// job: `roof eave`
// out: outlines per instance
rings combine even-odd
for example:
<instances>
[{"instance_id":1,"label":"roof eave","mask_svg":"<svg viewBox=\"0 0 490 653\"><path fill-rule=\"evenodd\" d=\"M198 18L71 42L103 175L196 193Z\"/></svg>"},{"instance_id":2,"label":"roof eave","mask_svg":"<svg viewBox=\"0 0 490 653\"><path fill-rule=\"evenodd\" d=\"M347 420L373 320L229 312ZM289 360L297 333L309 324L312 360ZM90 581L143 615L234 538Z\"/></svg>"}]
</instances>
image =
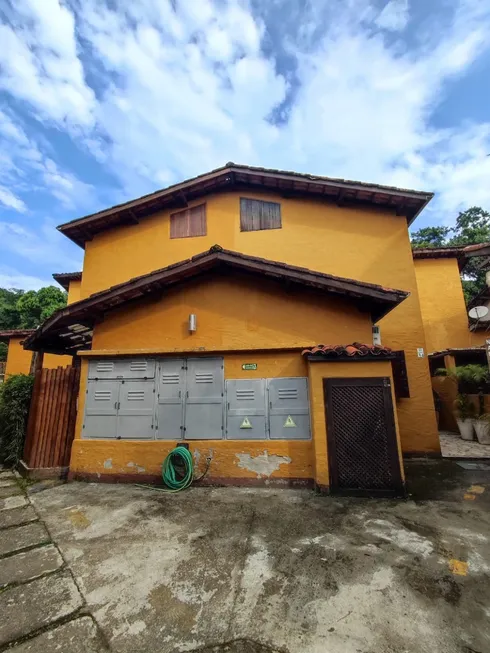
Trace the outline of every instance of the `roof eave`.
<instances>
[{"instance_id":1,"label":"roof eave","mask_svg":"<svg viewBox=\"0 0 490 653\"><path fill-rule=\"evenodd\" d=\"M365 183L269 169L227 164L228 165L145 196L63 224L57 227L59 231L81 247L93 237L92 231L94 223L100 223L100 231L111 228L119 224L134 224L146 215L145 210L150 214L182 202L185 207L187 201L185 192L192 193L199 197L227 187L232 188L248 184L241 177L248 178L248 183L252 188L274 189L281 193L300 192L315 197L337 201L367 202L372 205L390 207L406 217L410 225L413 221L433 197L433 193L423 192ZM379 197L398 198L400 202L379 202ZM269 184L256 181L260 178L264 180L274 180ZM119 222L113 224L111 219L119 215ZM355 193L355 197L348 197L349 193ZM323 188L323 192L318 192L318 188ZM103 220L110 220L107 225ZM367 200L366 195L372 194Z\"/></svg>"}]
</instances>

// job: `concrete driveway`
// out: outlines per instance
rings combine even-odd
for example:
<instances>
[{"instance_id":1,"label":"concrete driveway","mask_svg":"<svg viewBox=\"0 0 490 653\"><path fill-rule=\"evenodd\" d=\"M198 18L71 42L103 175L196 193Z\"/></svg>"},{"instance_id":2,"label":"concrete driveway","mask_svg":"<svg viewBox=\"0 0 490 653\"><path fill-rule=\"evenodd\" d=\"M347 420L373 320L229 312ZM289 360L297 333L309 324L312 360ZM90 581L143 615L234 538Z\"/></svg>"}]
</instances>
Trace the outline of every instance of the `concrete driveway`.
<instances>
[{"instance_id":1,"label":"concrete driveway","mask_svg":"<svg viewBox=\"0 0 490 653\"><path fill-rule=\"evenodd\" d=\"M79 649L128 653L158 653L196 650L217 653L264 653L277 650L292 653L485 653L490 651L490 471L465 470L451 462L411 466L413 497L407 501L349 499L318 496L309 491L223 488L197 488L171 495L132 486L72 483L34 494L29 497L71 574L83 599L77 621L92 619L98 629L97 648ZM18 651L45 651L46 636L68 651L68 641L54 622L43 639L28 639Z\"/></svg>"}]
</instances>

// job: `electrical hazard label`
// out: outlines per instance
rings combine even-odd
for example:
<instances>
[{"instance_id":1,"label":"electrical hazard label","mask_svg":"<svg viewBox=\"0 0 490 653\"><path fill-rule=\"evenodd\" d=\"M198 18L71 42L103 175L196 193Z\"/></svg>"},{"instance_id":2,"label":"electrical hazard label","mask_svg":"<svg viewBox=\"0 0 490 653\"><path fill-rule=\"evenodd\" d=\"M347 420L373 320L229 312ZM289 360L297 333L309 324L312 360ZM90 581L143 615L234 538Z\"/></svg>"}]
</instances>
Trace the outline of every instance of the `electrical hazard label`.
<instances>
[{"instance_id":1,"label":"electrical hazard label","mask_svg":"<svg viewBox=\"0 0 490 653\"><path fill-rule=\"evenodd\" d=\"M290 415L289 415L285 421L284 425L283 425L285 428L290 427L288 428L296 427L296 424Z\"/></svg>"},{"instance_id":2,"label":"electrical hazard label","mask_svg":"<svg viewBox=\"0 0 490 653\"><path fill-rule=\"evenodd\" d=\"M249 429L253 428L248 417L245 417L242 422L240 426L240 429Z\"/></svg>"}]
</instances>

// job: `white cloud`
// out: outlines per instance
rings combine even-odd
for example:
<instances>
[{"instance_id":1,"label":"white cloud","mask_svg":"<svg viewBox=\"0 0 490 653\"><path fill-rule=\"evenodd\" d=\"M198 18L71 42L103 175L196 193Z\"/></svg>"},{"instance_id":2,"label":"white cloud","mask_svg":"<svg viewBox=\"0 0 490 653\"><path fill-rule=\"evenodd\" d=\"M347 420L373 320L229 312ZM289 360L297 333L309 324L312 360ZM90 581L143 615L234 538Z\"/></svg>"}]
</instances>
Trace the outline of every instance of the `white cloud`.
<instances>
[{"instance_id":1,"label":"white cloud","mask_svg":"<svg viewBox=\"0 0 490 653\"><path fill-rule=\"evenodd\" d=\"M37 290L44 286L54 285L53 280L48 280L25 274L11 267L0 265L0 288L31 290Z\"/></svg>"},{"instance_id":2,"label":"white cloud","mask_svg":"<svg viewBox=\"0 0 490 653\"><path fill-rule=\"evenodd\" d=\"M69 0L69 4L21 0L16 5L17 23L2 26L6 46L0 54L0 86L30 107L34 116L68 131L77 144L120 179L126 199L209 169L229 160L356 179L424 188L438 192L434 207L440 220L469 204L490 205L489 165L490 141L489 124L456 124L450 129L437 129L431 120L449 85L465 73L490 44L490 6L483 0L447 0L436 10L427 9L420 26L407 0L391 0L381 9L378 0L317 0L309 3L281 0L253 11L248 0L144 0L126 4L104 0ZM29 166L52 194L69 208L94 191L27 139L0 116L0 131L34 160ZM288 19L290 14L301 20L288 23L287 33L277 30L273 20ZM287 119L276 126L269 118L280 105ZM12 160L9 174L23 175L18 161ZM401 38L412 28L410 47ZM0 171L9 165L0 151ZM274 54L280 47L286 59L280 61ZM97 96L88 84L96 78Z\"/></svg>"},{"instance_id":3,"label":"white cloud","mask_svg":"<svg viewBox=\"0 0 490 653\"><path fill-rule=\"evenodd\" d=\"M24 202L19 198L15 195L7 188L0 186L0 203L7 207L8 207L20 212L26 212L27 208Z\"/></svg>"},{"instance_id":4,"label":"white cloud","mask_svg":"<svg viewBox=\"0 0 490 653\"><path fill-rule=\"evenodd\" d=\"M42 267L49 263L54 271L58 270L62 271L76 269L81 269L81 263L82 255L81 251L74 255L64 243L64 238L56 229L52 221L46 220L35 230L15 222L0 221L0 251L8 252L21 259L25 259Z\"/></svg>"},{"instance_id":5,"label":"white cloud","mask_svg":"<svg viewBox=\"0 0 490 653\"><path fill-rule=\"evenodd\" d=\"M0 25L0 64L2 68L0 79L0 87L16 96L30 103L40 117L58 121L66 121L79 125L90 125L92 121L92 111L95 95L91 88L85 83L82 65L77 55L77 44L75 36L75 20L71 11L57 0L17 0L15 4L15 15L11 25Z\"/></svg>"},{"instance_id":6,"label":"white cloud","mask_svg":"<svg viewBox=\"0 0 490 653\"><path fill-rule=\"evenodd\" d=\"M408 0L390 0L385 6L375 22L381 28L392 31L401 31L406 27L409 21L409 5Z\"/></svg>"}]
</instances>

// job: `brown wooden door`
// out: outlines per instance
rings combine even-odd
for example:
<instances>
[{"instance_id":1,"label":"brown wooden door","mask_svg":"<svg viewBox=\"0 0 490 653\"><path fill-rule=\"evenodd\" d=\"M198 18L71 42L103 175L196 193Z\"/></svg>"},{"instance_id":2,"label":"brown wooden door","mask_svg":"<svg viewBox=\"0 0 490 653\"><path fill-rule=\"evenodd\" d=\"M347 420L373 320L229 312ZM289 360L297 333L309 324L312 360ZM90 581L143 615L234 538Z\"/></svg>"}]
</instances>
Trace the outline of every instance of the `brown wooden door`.
<instances>
[{"instance_id":1,"label":"brown wooden door","mask_svg":"<svg viewBox=\"0 0 490 653\"><path fill-rule=\"evenodd\" d=\"M330 488L333 493L380 496L400 495L404 492L397 446L390 382L388 376L375 378L340 378L324 379L324 389L327 425L327 436L330 482Z\"/></svg>"}]
</instances>

